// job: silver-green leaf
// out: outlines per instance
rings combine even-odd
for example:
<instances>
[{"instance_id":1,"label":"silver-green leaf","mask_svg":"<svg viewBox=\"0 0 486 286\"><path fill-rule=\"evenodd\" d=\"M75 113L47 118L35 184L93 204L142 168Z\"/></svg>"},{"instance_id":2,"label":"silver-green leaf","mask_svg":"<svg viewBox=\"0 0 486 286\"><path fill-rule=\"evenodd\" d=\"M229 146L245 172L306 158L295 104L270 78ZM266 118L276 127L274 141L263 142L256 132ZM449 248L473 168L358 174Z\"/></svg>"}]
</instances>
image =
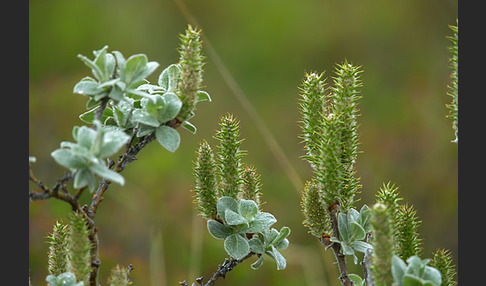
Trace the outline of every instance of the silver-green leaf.
<instances>
[{"instance_id":1,"label":"silver-green leaf","mask_svg":"<svg viewBox=\"0 0 486 286\"><path fill-rule=\"evenodd\" d=\"M225 239L224 243L224 247L227 253L232 257L236 259L240 259L247 255L250 250L250 248L247 240L239 234L232 234Z\"/></svg>"},{"instance_id":2,"label":"silver-green leaf","mask_svg":"<svg viewBox=\"0 0 486 286\"><path fill-rule=\"evenodd\" d=\"M160 125L162 126L157 127L155 133L157 141L166 149L171 152L175 152L178 148L180 144L180 135L175 129L165 125Z\"/></svg>"}]
</instances>

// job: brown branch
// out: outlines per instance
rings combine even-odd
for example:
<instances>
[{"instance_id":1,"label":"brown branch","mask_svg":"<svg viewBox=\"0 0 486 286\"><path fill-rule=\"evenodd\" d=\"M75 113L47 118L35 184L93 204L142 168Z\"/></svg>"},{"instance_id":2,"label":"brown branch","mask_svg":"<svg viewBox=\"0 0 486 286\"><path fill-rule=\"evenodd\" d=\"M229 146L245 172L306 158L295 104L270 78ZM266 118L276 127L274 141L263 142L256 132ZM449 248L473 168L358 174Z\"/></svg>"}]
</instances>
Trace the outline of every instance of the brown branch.
<instances>
[{"instance_id":1,"label":"brown branch","mask_svg":"<svg viewBox=\"0 0 486 286\"><path fill-rule=\"evenodd\" d=\"M338 266L340 273L339 279L342 285L347 286L353 286L354 284L350 279L348 273L346 263L345 255L341 251L341 247L339 243L334 243L330 246L332 249L334 254L337 261ZM338 221L336 215L339 208L337 207L329 210L333 232L334 237L339 238L339 234Z\"/></svg>"},{"instance_id":2,"label":"brown branch","mask_svg":"<svg viewBox=\"0 0 486 286\"><path fill-rule=\"evenodd\" d=\"M52 189L48 188L44 183L36 178L29 164L29 180L36 184L42 191L33 191L29 192L29 202L40 200L45 200L51 198L55 198L66 202L70 204L73 210L79 210L79 204L77 199L69 194L66 189L65 183L74 178L70 172L66 172L63 178L59 179ZM60 188L64 192L59 192Z\"/></svg>"},{"instance_id":3,"label":"brown branch","mask_svg":"<svg viewBox=\"0 0 486 286\"><path fill-rule=\"evenodd\" d=\"M224 279L227 273L229 273L236 266L241 263L255 254L255 253L250 251L247 255L240 259L236 259L232 258L231 259L225 258L224 262L218 266L218 269L208 281L206 284L203 284L202 279L202 277L196 279L197 285L202 286L209 286L214 285L214 284L218 279L222 277ZM188 286L187 281L184 281L179 283L181 284L179 285ZM194 282L191 286L195 286Z\"/></svg>"}]
</instances>

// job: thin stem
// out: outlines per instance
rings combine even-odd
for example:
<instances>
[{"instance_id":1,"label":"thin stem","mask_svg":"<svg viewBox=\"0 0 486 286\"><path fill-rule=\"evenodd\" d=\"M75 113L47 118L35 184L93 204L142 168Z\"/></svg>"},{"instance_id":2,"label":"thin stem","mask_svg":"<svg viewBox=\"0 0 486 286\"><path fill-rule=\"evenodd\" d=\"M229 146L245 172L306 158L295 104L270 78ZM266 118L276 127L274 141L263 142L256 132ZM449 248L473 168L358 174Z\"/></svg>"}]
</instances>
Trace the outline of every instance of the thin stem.
<instances>
[{"instance_id":1,"label":"thin stem","mask_svg":"<svg viewBox=\"0 0 486 286\"><path fill-rule=\"evenodd\" d=\"M73 210L79 210L79 204L77 198L73 197L66 191L65 187L65 183L73 178L71 173L67 172L63 178L59 179L55 186L51 189L47 187L44 183L36 178L32 170L29 165L29 180L36 184L42 191L35 191L29 192L29 202L37 200L45 200L51 198L55 198L66 202L70 204ZM62 189L64 192L60 193L58 189Z\"/></svg>"},{"instance_id":2,"label":"thin stem","mask_svg":"<svg viewBox=\"0 0 486 286\"><path fill-rule=\"evenodd\" d=\"M231 259L225 258L224 262L218 266L218 269L208 281L205 285L202 282L202 276L201 278L197 278L196 281L199 285L205 286L209 286L214 285L214 284L218 279L222 277L224 279L227 273L229 273L234 267L243 262L247 259L254 255L255 253L250 251L249 253L240 259L236 259L232 258ZM182 281L184 282L179 283L184 286L188 286L187 281ZM191 285L195 285L194 283Z\"/></svg>"},{"instance_id":3,"label":"thin stem","mask_svg":"<svg viewBox=\"0 0 486 286\"><path fill-rule=\"evenodd\" d=\"M94 116L94 120L100 120L103 114L109 100L109 97L105 97L100 100L100 105L98 108L95 112ZM92 125L94 126L92 127L96 129L96 125Z\"/></svg>"},{"instance_id":4,"label":"thin stem","mask_svg":"<svg viewBox=\"0 0 486 286\"><path fill-rule=\"evenodd\" d=\"M340 272L340 276L339 279L342 285L349 286L355 285L354 284L350 279L348 273L346 264L345 255L341 253L341 249L340 244L336 243L332 243L331 247L338 263L338 267ZM330 214L333 232L334 237L340 238L339 237L338 221L336 216L336 212L331 211Z\"/></svg>"}]
</instances>

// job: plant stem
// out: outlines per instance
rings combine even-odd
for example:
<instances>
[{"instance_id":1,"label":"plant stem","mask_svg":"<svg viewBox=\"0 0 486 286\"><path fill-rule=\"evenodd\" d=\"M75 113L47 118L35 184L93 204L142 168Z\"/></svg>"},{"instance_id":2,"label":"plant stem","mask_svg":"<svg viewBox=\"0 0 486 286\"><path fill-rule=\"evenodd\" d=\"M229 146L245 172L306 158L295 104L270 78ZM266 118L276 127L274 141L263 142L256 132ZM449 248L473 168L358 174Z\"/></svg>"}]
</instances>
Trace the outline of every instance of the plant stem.
<instances>
[{"instance_id":1,"label":"plant stem","mask_svg":"<svg viewBox=\"0 0 486 286\"><path fill-rule=\"evenodd\" d=\"M338 263L338 267L340 272L340 275L339 279L342 285L349 286L355 285L354 284L350 279L348 273L346 264L345 255L341 253L341 249L340 244L334 242L331 246L332 249L336 259ZM330 214L333 232L334 237L340 238L339 237L339 233L337 217L336 218L336 213L330 210Z\"/></svg>"},{"instance_id":2,"label":"plant stem","mask_svg":"<svg viewBox=\"0 0 486 286\"><path fill-rule=\"evenodd\" d=\"M225 278L226 274L231 271L234 267L241 263L255 254L255 253L250 251L249 253L240 259L236 259L232 258L231 259L225 258L224 262L218 266L218 269L208 281L205 285L202 282L202 276L201 278L197 278L196 281L200 286L209 286L214 285L214 284L220 277ZM184 286L188 286L187 281L182 281L184 282L179 283ZM192 285L195 286L194 282Z\"/></svg>"}]
</instances>

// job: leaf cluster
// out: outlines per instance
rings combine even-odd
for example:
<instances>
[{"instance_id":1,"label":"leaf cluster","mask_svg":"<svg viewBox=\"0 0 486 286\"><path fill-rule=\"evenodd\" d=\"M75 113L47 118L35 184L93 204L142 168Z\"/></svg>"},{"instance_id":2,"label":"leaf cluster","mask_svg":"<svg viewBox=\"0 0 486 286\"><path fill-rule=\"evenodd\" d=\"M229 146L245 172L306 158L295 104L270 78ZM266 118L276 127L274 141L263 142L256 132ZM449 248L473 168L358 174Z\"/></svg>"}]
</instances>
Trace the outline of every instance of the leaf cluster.
<instances>
[{"instance_id":1,"label":"leaf cluster","mask_svg":"<svg viewBox=\"0 0 486 286\"><path fill-rule=\"evenodd\" d=\"M290 233L289 227L284 227L279 231L271 227L277 220L272 214L260 211L257 204L253 200L240 199L239 201L230 197L223 197L218 200L217 206L218 210L218 215L221 219L221 221L211 219L207 221L208 232L214 237L218 239L224 239L224 247L227 253L232 257L239 260L251 251L259 255L259 259L252 266L253 269L258 269L263 263L263 258L262 254L266 254L276 261L278 270L284 269L286 265L285 259L278 250L287 248L289 242L287 237Z\"/></svg>"},{"instance_id":2,"label":"leaf cluster","mask_svg":"<svg viewBox=\"0 0 486 286\"><path fill-rule=\"evenodd\" d=\"M85 285L83 281L77 282L76 279L75 274L74 274L70 272L66 272L58 275L49 275L46 277L46 281L48 286L83 286Z\"/></svg>"},{"instance_id":3,"label":"leaf cluster","mask_svg":"<svg viewBox=\"0 0 486 286\"><path fill-rule=\"evenodd\" d=\"M153 73L154 62L148 62L144 53L132 56L126 60L120 52L114 51L113 53L119 68L114 73L115 78L109 82L115 82L111 90L116 89L119 84L130 87L124 89L118 88L116 100L108 95L109 102L99 119L106 125L117 127L130 135L136 127L136 134L138 138L154 134L158 142L166 149L171 152L176 151L180 143L180 135L173 127L180 125L192 133L196 133L197 129L194 125L186 120L180 121L176 119L182 108L183 102L178 91L178 86L182 80L180 75L184 72L180 64L172 64L162 71L156 84L150 84L145 77ZM95 83L93 78L85 78L75 86L74 93L91 96L87 106L89 110L80 115L80 119L88 123L92 123L101 104L100 100L107 97L96 97L90 94ZM201 90L196 90L196 102L211 101L209 94ZM93 66L96 62L96 61L90 62Z\"/></svg>"},{"instance_id":4,"label":"leaf cluster","mask_svg":"<svg viewBox=\"0 0 486 286\"><path fill-rule=\"evenodd\" d=\"M392 260L392 272L394 280L397 286L413 286L417 285L430 286L440 286L442 282L441 273L436 269L427 265L430 261L430 259L426 259L422 260L417 256L412 256L408 258L406 263L400 258L398 256L394 256Z\"/></svg>"},{"instance_id":5,"label":"leaf cluster","mask_svg":"<svg viewBox=\"0 0 486 286\"><path fill-rule=\"evenodd\" d=\"M288 245L287 236L291 233L287 226L278 231L271 227L277 220L272 214L261 211L261 186L260 177L253 166L243 166L241 160L245 152L239 148L242 141L239 137L239 122L229 113L221 119L220 128L213 137L219 141L218 154L214 154L209 144L205 140L200 144L194 164L195 188L195 202L203 217L207 219L207 227L210 234L217 239L223 239L226 252L234 259L241 259L251 252L256 253L259 257L258 261L252 264L252 268L257 269L263 264L263 253L269 256L277 262L277 269L281 270L286 267L285 259L278 250L285 249Z\"/></svg>"},{"instance_id":6,"label":"leaf cluster","mask_svg":"<svg viewBox=\"0 0 486 286\"><path fill-rule=\"evenodd\" d=\"M369 207L364 204L359 212L353 208L349 209L348 213L339 212L338 219L338 226L340 238L335 237L331 237L331 242L340 243L342 248L343 254L346 255L353 256L354 262L357 265L358 259L354 252L364 253L369 249L374 248L370 244L364 241L369 233L371 232L370 211Z\"/></svg>"},{"instance_id":7,"label":"leaf cluster","mask_svg":"<svg viewBox=\"0 0 486 286\"><path fill-rule=\"evenodd\" d=\"M101 125L99 121L95 121L96 130L85 126L77 127L76 125L73 129L73 137L76 142L61 142L61 148L57 149L50 154L57 163L71 170L74 174L74 188L79 189L87 186L92 193L96 186L96 175L123 185L125 180L121 175L109 169L104 160L104 158L108 157L114 154L129 140L129 136L122 131L107 127Z\"/></svg>"}]
</instances>

